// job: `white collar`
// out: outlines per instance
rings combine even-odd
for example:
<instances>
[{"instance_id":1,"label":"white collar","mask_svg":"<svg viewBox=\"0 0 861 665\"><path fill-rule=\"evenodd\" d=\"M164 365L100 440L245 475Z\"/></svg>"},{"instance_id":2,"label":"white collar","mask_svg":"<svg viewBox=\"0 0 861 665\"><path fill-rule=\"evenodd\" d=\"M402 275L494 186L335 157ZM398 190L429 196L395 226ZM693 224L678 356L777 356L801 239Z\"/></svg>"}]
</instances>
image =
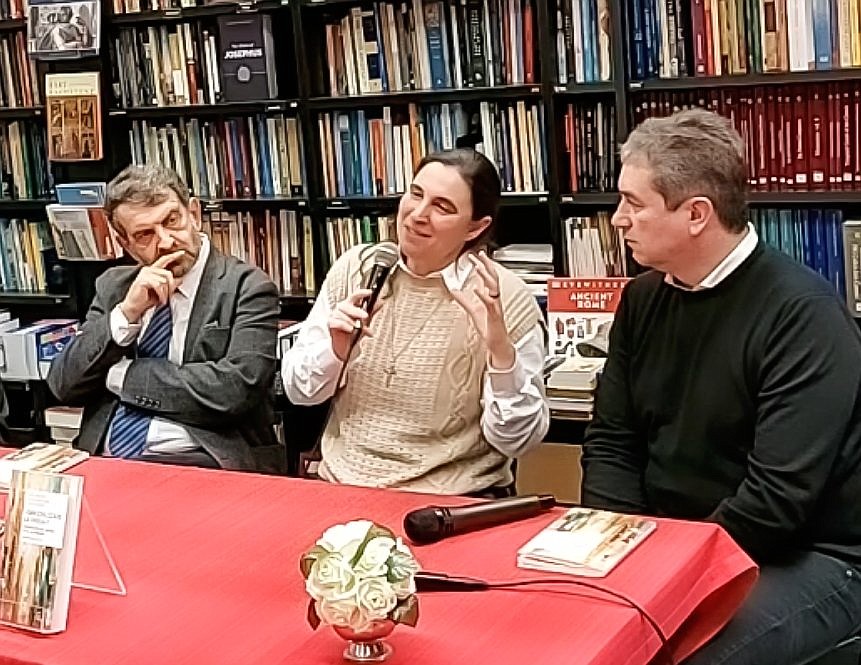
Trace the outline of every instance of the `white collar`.
<instances>
[{"instance_id":1,"label":"white collar","mask_svg":"<svg viewBox=\"0 0 861 665\"><path fill-rule=\"evenodd\" d=\"M408 274L418 279L427 279L440 277L448 290L450 291L462 289L473 269L473 264L468 257L469 252L464 252L457 259L440 270L423 276L418 275L408 268L403 257L400 257L396 266Z\"/></svg>"},{"instance_id":2,"label":"white collar","mask_svg":"<svg viewBox=\"0 0 861 665\"><path fill-rule=\"evenodd\" d=\"M685 291L696 291L714 288L736 270L754 251L758 243L758 236L752 224L748 222L746 235L720 263L705 277L697 284L691 287L685 285L679 282L669 273L665 274L664 281L668 284Z\"/></svg>"}]
</instances>

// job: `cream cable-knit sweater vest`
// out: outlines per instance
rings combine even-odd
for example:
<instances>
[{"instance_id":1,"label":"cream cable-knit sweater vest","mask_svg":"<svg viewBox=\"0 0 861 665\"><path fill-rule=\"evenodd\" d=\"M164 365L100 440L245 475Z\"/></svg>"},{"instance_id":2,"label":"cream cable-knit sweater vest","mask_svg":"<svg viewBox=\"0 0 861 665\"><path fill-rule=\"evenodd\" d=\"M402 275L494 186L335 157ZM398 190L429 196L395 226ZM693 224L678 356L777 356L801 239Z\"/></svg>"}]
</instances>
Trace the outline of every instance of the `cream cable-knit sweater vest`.
<instances>
[{"instance_id":1,"label":"cream cable-knit sweater vest","mask_svg":"<svg viewBox=\"0 0 861 665\"><path fill-rule=\"evenodd\" d=\"M331 481L363 486L404 488L423 492L460 494L513 482L509 460L485 441L480 428L482 388L486 366L486 346L467 313L452 298L441 277L418 278L396 268L381 296L382 306L372 320L373 337L363 337L346 373L346 384L334 399L332 412L322 439L320 476ZM512 343L516 343L540 321L540 309L522 281L501 266L497 266L503 312ZM351 249L337 261L327 276L327 295L333 306L359 287L372 262L373 247L366 245ZM465 290L481 279L473 271L467 280Z\"/></svg>"}]
</instances>

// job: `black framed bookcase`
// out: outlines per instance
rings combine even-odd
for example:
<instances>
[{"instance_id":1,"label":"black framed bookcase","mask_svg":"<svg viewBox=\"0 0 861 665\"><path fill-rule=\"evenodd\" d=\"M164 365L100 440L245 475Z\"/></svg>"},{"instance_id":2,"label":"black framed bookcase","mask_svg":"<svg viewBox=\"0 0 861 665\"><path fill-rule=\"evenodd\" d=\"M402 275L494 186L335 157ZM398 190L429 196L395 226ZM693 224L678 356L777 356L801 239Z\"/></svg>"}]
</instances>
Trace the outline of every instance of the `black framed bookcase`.
<instances>
[{"instance_id":1,"label":"black framed bookcase","mask_svg":"<svg viewBox=\"0 0 861 665\"><path fill-rule=\"evenodd\" d=\"M852 67L764 73L752 63L745 74L636 79L633 49L660 49L634 40L632 31L649 11L653 24L674 15L678 31L670 36L673 47L695 70L695 0L415 0L377 3L354 0L267 0L168 7L128 12L125 0L102 0L102 50L96 58L42 65L39 72L97 68L102 74L102 116L105 156L100 162L52 168L53 183L91 178L108 179L134 159L131 133L135 127L174 128L192 123L268 123L270 118L289 118L299 144L300 187L276 195L245 191L202 196L205 211L226 220L287 214L306 221L302 246L313 258L299 269L313 268L311 278L283 291L282 302L285 318L301 318L308 311L331 258L326 224L336 218L393 216L400 196L390 183L369 194L339 190L327 176L325 123L390 121L410 131L416 119L446 118L456 105L469 118L492 112L525 122L533 133L522 147L521 165L541 161L541 174L506 186L497 226L497 243L552 243L555 274L565 275L564 221L567 217L592 215L616 207L617 152L646 100L665 99L670 109L686 104L679 95L721 95L728 91L792 90L806 101L808 89L861 91L861 69ZM120 79L136 69L116 47L121 35L148 35L153 45L164 35L203 30L215 34L220 17L270 16L277 94L274 99L214 100L199 105L178 98L129 105L123 97ZM447 41L448 50L437 45L430 74L440 73L440 52L449 75L427 86L415 71L400 68L401 85L359 92L364 83L333 77L331 34L374 16L379 53L393 58L392 40L404 37L415 46L416 16L430 25L434 20L428 6L439 8L447 31L431 33ZM750 192L751 209L839 210L844 219L861 214L861 181L851 180L807 189L797 187ZM66 277L52 293L0 293L0 306L32 308L40 314L85 313L94 277L104 264L61 263L57 271ZM566 76L559 76L560 48L569 56L578 50L570 18L579 11L581 29L584 15L596 24L590 37L582 41L579 57L589 59L587 45L596 53L603 33L609 34L609 49L591 62L594 82L577 82L569 58ZM758 25L758 2L732 0L738 10L740 37L748 40L750 63L764 47L747 23ZM43 215L44 201L0 199L0 217ZM44 107L0 108L0 124L16 120L44 123ZM484 45L484 63L480 68L465 47L476 34ZM24 19L0 19L0 35L27 29ZM857 119L852 121L852 148L861 141ZM574 140L582 142L589 154L572 156ZM470 21L471 12L487 11L482 22ZM470 126L473 142L490 140ZM487 83L491 68L498 80ZM403 24L398 12L414 20ZM496 160L506 170L505 158Z\"/></svg>"}]
</instances>

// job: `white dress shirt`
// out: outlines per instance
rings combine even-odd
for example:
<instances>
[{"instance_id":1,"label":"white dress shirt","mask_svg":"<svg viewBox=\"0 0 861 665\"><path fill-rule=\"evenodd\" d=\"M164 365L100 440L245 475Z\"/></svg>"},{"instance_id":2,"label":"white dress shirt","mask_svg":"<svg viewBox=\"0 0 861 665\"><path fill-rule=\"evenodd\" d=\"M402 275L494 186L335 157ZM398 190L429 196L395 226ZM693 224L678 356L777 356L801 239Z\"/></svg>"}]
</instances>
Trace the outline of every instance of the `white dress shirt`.
<instances>
[{"instance_id":1,"label":"white dress shirt","mask_svg":"<svg viewBox=\"0 0 861 665\"><path fill-rule=\"evenodd\" d=\"M746 235L727 256L705 277L696 285L690 287L679 282L669 272L665 276L665 282L681 290L696 291L713 288L726 278L733 272L752 254L758 243L758 236L752 224L748 222Z\"/></svg>"},{"instance_id":2,"label":"white dress shirt","mask_svg":"<svg viewBox=\"0 0 861 665\"><path fill-rule=\"evenodd\" d=\"M511 369L494 369L488 357L486 377L483 388L483 411L480 425L487 441L505 455L515 457L540 444L549 426L549 410L546 405L543 375L543 365L546 349L543 327L541 321L515 344L515 360ZM318 404L333 395L341 363L332 349L328 320L334 304L329 302L325 283L294 344L282 359L282 378L287 396L294 404ZM441 276L448 290L461 290L474 267L465 254L442 270L426 277ZM400 269L418 277L400 260L393 270Z\"/></svg>"},{"instance_id":3,"label":"white dress shirt","mask_svg":"<svg viewBox=\"0 0 861 665\"><path fill-rule=\"evenodd\" d=\"M172 334L169 345L168 360L178 366L183 365L183 355L190 316L205 264L210 254L210 243L207 235L201 234L201 248L197 259L169 299L172 318ZM146 452L161 453L180 453L200 448L183 426L173 421L154 417L148 426ZM151 308L144 313L139 323L129 323L118 304L110 313L110 327L113 340L120 346L127 346L134 342L147 327L156 307ZM128 366L135 361L125 357L110 368L106 378L106 385L109 390L120 396ZM107 440L110 446L110 431Z\"/></svg>"}]
</instances>

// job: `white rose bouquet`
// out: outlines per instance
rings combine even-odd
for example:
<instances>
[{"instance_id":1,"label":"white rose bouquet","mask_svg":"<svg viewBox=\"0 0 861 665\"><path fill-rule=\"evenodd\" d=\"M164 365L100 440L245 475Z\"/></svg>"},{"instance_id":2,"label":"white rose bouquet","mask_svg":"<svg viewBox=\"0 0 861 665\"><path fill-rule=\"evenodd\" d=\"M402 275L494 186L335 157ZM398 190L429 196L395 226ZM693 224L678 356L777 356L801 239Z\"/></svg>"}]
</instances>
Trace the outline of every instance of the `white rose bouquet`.
<instances>
[{"instance_id":1,"label":"white rose bouquet","mask_svg":"<svg viewBox=\"0 0 861 665\"><path fill-rule=\"evenodd\" d=\"M321 623L349 628L358 633L370 630L376 622L388 619L394 622L415 626L418 619L418 605L414 577L419 567L411 552L390 529L368 520L359 520L330 527L300 561L301 571L306 581L306 589L311 598L308 611L308 621L314 629Z\"/></svg>"}]
</instances>

